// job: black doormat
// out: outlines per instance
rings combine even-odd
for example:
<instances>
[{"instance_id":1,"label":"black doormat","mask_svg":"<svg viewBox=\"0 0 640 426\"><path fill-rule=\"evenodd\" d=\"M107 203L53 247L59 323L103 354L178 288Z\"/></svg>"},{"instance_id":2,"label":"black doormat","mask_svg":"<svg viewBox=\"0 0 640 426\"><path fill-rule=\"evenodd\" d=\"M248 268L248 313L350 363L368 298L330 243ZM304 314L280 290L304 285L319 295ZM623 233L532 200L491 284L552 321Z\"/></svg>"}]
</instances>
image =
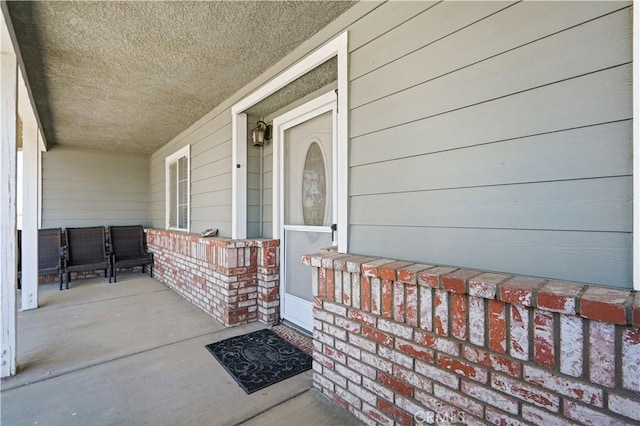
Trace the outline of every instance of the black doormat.
<instances>
[{"instance_id":1,"label":"black doormat","mask_svg":"<svg viewBox=\"0 0 640 426\"><path fill-rule=\"evenodd\" d=\"M265 329L217 342L205 346L209 351L231 375L247 394L254 392L298 374L311 369L312 365L312 358L307 354L284 340L270 330Z\"/></svg>"}]
</instances>

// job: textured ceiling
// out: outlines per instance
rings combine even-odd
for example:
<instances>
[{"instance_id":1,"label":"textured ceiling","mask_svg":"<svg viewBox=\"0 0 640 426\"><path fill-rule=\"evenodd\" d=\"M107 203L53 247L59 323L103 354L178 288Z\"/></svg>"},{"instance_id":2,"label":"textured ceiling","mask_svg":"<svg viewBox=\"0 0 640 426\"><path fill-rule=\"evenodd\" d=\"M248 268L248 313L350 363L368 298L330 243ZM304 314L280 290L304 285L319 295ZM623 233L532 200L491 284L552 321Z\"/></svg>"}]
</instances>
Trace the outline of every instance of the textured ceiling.
<instances>
[{"instance_id":1,"label":"textured ceiling","mask_svg":"<svg viewBox=\"0 0 640 426\"><path fill-rule=\"evenodd\" d=\"M21 50L46 139L51 144L133 152L151 153L259 75L355 3L339 1L287 1L265 2L239 1L205 2L18 2L8 2L8 8ZM302 78L257 108L266 111L289 101L291 97L308 93L331 81L330 70L336 67L327 65L311 76Z\"/></svg>"}]
</instances>

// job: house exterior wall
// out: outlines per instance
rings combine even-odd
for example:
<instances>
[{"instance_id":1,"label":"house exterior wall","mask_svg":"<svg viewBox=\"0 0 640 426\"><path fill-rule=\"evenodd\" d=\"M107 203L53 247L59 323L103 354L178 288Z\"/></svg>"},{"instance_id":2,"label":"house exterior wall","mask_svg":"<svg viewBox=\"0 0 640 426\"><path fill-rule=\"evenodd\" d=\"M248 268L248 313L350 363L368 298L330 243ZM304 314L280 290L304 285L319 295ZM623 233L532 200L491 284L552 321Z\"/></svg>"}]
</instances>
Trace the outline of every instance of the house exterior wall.
<instances>
[{"instance_id":1,"label":"house exterior wall","mask_svg":"<svg viewBox=\"0 0 640 426\"><path fill-rule=\"evenodd\" d=\"M305 257L314 276L314 386L367 424L425 424L433 414L463 416L468 424L630 424L640 421L640 371L636 360L640 357L640 298L632 288L632 179L631 2L391 2L359 4L292 54L151 156L151 205L153 226L164 227L164 157L188 143L192 145L192 232L218 226L223 237L231 236L231 105L342 31L349 30L349 254L324 254ZM270 236L272 188L272 152L268 145L263 152L263 236ZM255 156L249 153L249 233L254 222ZM180 273L198 270L191 264L177 266ZM188 297L198 302L198 291Z\"/></svg>"},{"instance_id":2,"label":"house exterior wall","mask_svg":"<svg viewBox=\"0 0 640 426\"><path fill-rule=\"evenodd\" d=\"M139 224L149 226L149 157L100 151L92 151L61 148L55 148L42 153L42 228L61 227L71 227Z\"/></svg>"},{"instance_id":3,"label":"house exterior wall","mask_svg":"<svg viewBox=\"0 0 640 426\"><path fill-rule=\"evenodd\" d=\"M404 3L388 2L325 30L332 35L344 28L349 30L350 129L349 252L540 276L630 288L632 280L632 188L631 2L484 2ZM151 218L153 226L164 227L164 157L188 143L192 145L192 231L197 232L209 227L218 227L222 236L231 236L231 114L227 107L200 121L151 156ZM254 171L259 160L250 146L248 164L249 234L256 237L259 226L259 178ZM270 226L271 152L265 147L263 175L263 228ZM284 68L294 62L295 57L279 65Z\"/></svg>"},{"instance_id":4,"label":"house exterior wall","mask_svg":"<svg viewBox=\"0 0 640 426\"><path fill-rule=\"evenodd\" d=\"M634 424L640 421L640 293L586 286L579 284L382 259L325 253L304 257L304 263L312 267L314 302L314 386L336 403L369 425L478 424L540 425L599 424Z\"/></svg>"}]
</instances>

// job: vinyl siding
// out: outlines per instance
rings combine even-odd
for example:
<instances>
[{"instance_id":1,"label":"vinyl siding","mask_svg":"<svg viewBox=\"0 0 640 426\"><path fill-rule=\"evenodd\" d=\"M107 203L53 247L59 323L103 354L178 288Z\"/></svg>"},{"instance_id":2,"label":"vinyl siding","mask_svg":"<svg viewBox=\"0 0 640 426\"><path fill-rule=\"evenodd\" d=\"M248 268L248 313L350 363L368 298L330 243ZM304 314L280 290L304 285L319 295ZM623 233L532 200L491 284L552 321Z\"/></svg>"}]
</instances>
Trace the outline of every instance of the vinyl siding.
<instances>
[{"instance_id":1,"label":"vinyl siding","mask_svg":"<svg viewBox=\"0 0 640 426\"><path fill-rule=\"evenodd\" d=\"M632 29L631 2L424 2L360 3L259 78L153 155L151 163L151 205L153 226L164 227L164 157L185 144L192 143L192 230L219 227L223 236L231 235L231 105L320 45L345 29L349 30L349 153L349 252L361 254L530 275L630 288L632 267ZM263 156L262 234L270 237L272 224L272 146L265 146ZM248 205L249 233L254 235L259 217L259 177L253 176L256 159L249 147Z\"/></svg>"},{"instance_id":2,"label":"vinyl siding","mask_svg":"<svg viewBox=\"0 0 640 426\"><path fill-rule=\"evenodd\" d=\"M122 155L103 152L55 148L42 154L42 227L76 227L100 225L104 226L134 224L149 225L149 156Z\"/></svg>"},{"instance_id":3,"label":"vinyl siding","mask_svg":"<svg viewBox=\"0 0 640 426\"><path fill-rule=\"evenodd\" d=\"M433 6L353 51L350 58L350 251L364 254L625 287L632 287L632 172L631 9L628 3L525 2L516 4L480 2L445 2ZM376 11L393 7L386 3Z\"/></svg>"}]
</instances>

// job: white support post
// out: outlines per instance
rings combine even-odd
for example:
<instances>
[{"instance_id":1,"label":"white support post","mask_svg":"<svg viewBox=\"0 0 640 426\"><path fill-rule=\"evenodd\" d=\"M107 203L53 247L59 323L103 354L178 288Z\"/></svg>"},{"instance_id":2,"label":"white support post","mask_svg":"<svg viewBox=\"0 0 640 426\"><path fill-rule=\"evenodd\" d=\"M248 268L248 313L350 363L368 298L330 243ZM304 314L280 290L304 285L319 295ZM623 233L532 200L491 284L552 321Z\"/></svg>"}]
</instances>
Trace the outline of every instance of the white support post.
<instances>
[{"instance_id":1,"label":"white support post","mask_svg":"<svg viewBox=\"0 0 640 426\"><path fill-rule=\"evenodd\" d=\"M38 136L39 131L37 121L29 103L19 101L19 107L20 115L23 119L23 139L22 157L23 165L22 169L23 187L22 193L23 197L22 204L23 208L22 223L22 276L21 280L22 288L22 301L21 310L37 309L38 305L38 159L39 155ZM18 96L29 97L21 77ZM26 110L20 110L21 105Z\"/></svg>"},{"instance_id":2,"label":"white support post","mask_svg":"<svg viewBox=\"0 0 640 426\"><path fill-rule=\"evenodd\" d=\"M633 73L632 81L633 99L633 180L634 184L633 205L633 284L635 290L640 291L640 92L640 5L640 1L634 0L633 5Z\"/></svg>"},{"instance_id":3,"label":"white support post","mask_svg":"<svg viewBox=\"0 0 640 426\"><path fill-rule=\"evenodd\" d=\"M17 79L18 73L17 60L3 15L0 14L0 88L0 145L0 219L0 301L1 321L0 352L1 356L0 367L0 378L15 375L17 367L17 333L16 286L17 282L16 245L16 189L17 177L16 173L17 151L16 125L17 103Z\"/></svg>"}]
</instances>

